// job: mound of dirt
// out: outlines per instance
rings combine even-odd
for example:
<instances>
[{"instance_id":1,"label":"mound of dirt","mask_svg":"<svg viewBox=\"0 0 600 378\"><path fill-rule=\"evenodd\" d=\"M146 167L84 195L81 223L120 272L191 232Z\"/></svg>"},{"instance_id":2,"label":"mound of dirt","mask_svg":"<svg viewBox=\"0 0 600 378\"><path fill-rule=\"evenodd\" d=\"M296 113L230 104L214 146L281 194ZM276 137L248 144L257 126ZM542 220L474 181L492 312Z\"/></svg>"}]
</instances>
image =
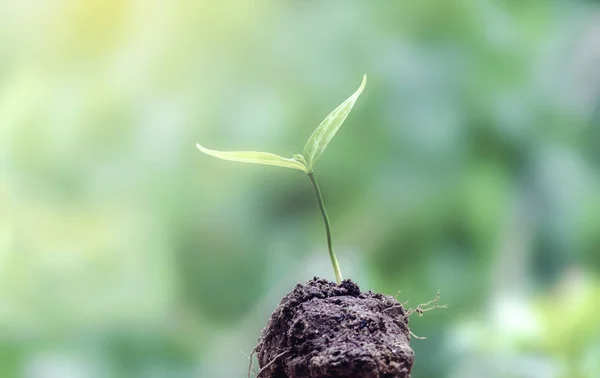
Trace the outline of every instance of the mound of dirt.
<instances>
[{"instance_id":1,"label":"mound of dirt","mask_svg":"<svg viewBox=\"0 0 600 378\"><path fill-rule=\"evenodd\" d=\"M346 280L339 285L316 277L305 285L299 284L284 297L273 313L268 324L261 334L256 351L261 370L260 378L328 378L339 377L374 378L409 377L415 355L409 345L410 336L406 311L394 297L370 292L362 293L354 282Z\"/></svg>"}]
</instances>

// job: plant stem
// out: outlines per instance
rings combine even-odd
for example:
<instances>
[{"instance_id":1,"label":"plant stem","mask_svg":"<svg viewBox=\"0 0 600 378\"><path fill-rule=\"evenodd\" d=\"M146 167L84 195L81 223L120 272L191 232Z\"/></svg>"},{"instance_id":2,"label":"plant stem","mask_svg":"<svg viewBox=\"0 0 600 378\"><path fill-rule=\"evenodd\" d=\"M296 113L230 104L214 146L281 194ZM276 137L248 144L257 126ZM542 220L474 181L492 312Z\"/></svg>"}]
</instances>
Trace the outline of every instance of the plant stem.
<instances>
[{"instance_id":1,"label":"plant stem","mask_svg":"<svg viewBox=\"0 0 600 378\"><path fill-rule=\"evenodd\" d=\"M340 284L342 280L342 276L340 268L335 254L333 249L332 242L331 229L329 220L324 204L321 192L318 185L313 173L311 171L308 175L314 188L317 198L320 209L324 220L326 232L327 242L329 254L334 271L337 283Z\"/></svg>"}]
</instances>

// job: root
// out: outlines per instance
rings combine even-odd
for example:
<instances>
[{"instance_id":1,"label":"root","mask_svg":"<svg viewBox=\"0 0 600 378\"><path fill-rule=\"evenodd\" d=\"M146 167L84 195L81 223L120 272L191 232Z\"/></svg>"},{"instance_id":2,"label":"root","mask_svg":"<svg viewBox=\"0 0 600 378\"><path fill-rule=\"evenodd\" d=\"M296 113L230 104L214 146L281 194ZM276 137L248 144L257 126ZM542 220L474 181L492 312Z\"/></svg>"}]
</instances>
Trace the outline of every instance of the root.
<instances>
[{"instance_id":1,"label":"root","mask_svg":"<svg viewBox=\"0 0 600 378\"><path fill-rule=\"evenodd\" d=\"M447 305L439 305L440 295L439 289L434 299L428 302L420 304L415 308L409 308L404 315L400 321L405 322L413 313L417 313L419 317L422 317L425 312L440 308L447 308ZM406 302L393 306L387 308L383 310L383 312L394 309L403 308L408 302L407 300ZM420 337L414 334L407 326L408 331L412 337L418 340L425 340L427 337Z\"/></svg>"},{"instance_id":2,"label":"root","mask_svg":"<svg viewBox=\"0 0 600 378\"><path fill-rule=\"evenodd\" d=\"M409 332L412 337L418 340L425 340L428 338L424 337L420 337L416 335L409 329L408 330Z\"/></svg>"},{"instance_id":3,"label":"root","mask_svg":"<svg viewBox=\"0 0 600 378\"><path fill-rule=\"evenodd\" d=\"M424 312L430 311L435 309L438 308L447 308L447 305L440 305L438 304L440 299L440 292L438 289L438 291L435 298L429 302L418 305L415 309L409 308L407 311L406 317L410 316L411 314L416 312L420 315L417 316L422 317Z\"/></svg>"},{"instance_id":4,"label":"root","mask_svg":"<svg viewBox=\"0 0 600 378\"><path fill-rule=\"evenodd\" d=\"M287 350L277 355L268 363L260 369L256 375L256 378L258 378L262 372L263 372L274 363L281 357L290 352Z\"/></svg>"},{"instance_id":5,"label":"root","mask_svg":"<svg viewBox=\"0 0 600 378\"><path fill-rule=\"evenodd\" d=\"M253 361L252 357L255 354L258 347L258 344L252 351L250 355L249 356L245 356L249 359L249 363L247 377L250 378L251 378L251 373L254 373L254 377L258 377L258 374L256 370L254 369L252 369Z\"/></svg>"}]
</instances>

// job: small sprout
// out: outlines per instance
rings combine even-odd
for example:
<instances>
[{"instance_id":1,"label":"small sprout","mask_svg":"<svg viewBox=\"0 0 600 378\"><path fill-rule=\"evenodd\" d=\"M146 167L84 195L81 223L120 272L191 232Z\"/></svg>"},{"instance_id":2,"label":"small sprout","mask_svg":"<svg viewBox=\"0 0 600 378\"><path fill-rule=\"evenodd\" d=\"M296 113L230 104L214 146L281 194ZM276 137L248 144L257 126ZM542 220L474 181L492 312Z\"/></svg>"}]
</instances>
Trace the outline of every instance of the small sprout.
<instances>
[{"instance_id":1,"label":"small sprout","mask_svg":"<svg viewBox=\"0 0 600 378\"><path fill-rule=\"evenodd\" d=\"M329 114L314 131L305 145L303 154L294 154L292 158L285 158L272 153L249 151L219 151L208 149L196 143L197 148L204 153L225 160L248 163L276 166L300 170L308 175L316 194L318 203L324 220L330 258L332 263L337 283L341 283L342 276L337 259L332 246L331 229L329 221L318 184L313 174L316 163L352 109L355 103L365 87L367 79L365 74L360 87L347 99Z\"/></svg>"}]
</instances>

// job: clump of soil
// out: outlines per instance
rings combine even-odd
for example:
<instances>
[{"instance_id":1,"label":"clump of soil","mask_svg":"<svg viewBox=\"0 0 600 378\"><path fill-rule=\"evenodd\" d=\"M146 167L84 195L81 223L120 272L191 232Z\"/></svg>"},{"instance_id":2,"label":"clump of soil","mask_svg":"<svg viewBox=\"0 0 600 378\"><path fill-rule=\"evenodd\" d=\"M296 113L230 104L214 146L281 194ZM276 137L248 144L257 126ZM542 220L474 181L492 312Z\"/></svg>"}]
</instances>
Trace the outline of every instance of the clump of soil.
<instances>
[{"instance_id":1,"label":"clump of soil","mask_svg":"<svg viewBox=\"0 0 600 378\"><path fill-rule=\"evenodd\" d=\"M305 285L298 284L293 291L286 295L274 311L266 328L262 331L256 351L261 370L259 376L263 378L329 378L340 377L374 378L409 377L415 355L409 345L410 336L407 312L394 297L370 292L362 293L354 282L347 280L338 285L316 277Z\"/></svg>"}]
</instances>

